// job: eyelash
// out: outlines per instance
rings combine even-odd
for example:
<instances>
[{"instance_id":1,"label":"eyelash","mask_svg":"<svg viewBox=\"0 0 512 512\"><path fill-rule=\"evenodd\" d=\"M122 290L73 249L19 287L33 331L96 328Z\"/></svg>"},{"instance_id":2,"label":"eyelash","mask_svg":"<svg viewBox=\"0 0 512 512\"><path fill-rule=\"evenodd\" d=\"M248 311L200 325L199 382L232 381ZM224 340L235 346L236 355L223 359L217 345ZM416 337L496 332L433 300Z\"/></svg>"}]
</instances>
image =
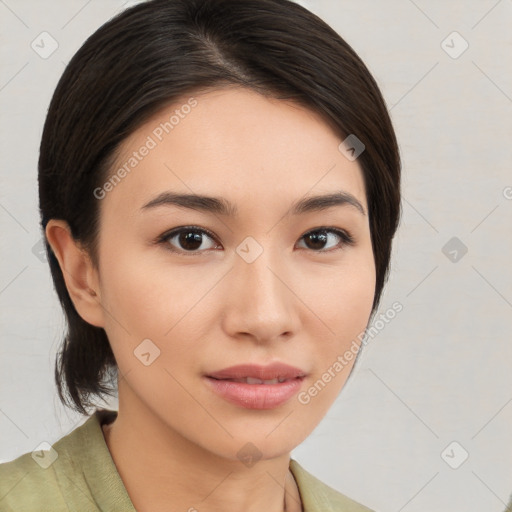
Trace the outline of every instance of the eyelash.
<instances>
[{"instance_id":1,"label":"eyelash","mask_svg":"<svg viewBox=\"0 0 512 512\"><path fill-rule=\"evenodd\" d=\"M205 234L217 243L216 237L208 230L194 226L182 226L182 227L171 229L173 230L163 233L155 242L158 244L162 244L168 250L174 253L191 256L203 253L203 252L216 249L188 251L177 249L170 245L169 240L184 232L191 232ZM322 226L309 231L303 235L302 234L301 240L310 235L316 233L333 233L339 237L342 240L341 247L333 248L325 250L315 250L311 249L312 252L317 253L327 253L342 249L345 246L353 246L355 243L353 236L347 231L336 228Z\"/></svg>"}]
</instances>

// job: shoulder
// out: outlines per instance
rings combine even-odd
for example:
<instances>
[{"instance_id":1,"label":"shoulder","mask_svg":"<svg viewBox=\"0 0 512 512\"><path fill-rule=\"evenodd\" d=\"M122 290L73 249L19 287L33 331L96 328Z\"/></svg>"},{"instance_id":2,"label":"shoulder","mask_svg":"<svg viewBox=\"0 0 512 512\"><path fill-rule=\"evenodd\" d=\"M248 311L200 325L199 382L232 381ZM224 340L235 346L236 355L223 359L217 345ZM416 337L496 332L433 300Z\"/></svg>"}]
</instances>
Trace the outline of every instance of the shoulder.
<instances>
[{"instance_id":1,"label":"shoulder","mask_svg":"<svg viewBox=\"0 0 512 512\"><path fill-rule=\"evenodd\" d=\"M66 504L59 490L58 478L54 468L50 466L46 468L39 466L36 457L40 457L42 462L49 456L36 452L25 454L12 461L0 465L0 511L5 512L20 512L42 510L67 510Z\"/></svg>"},{"instance_id":2,"label":"shoulder","mask_svg":"<svg viewBox=\"0 0 512 512\"><path fill-rule=\"evenodd\" d=\"M113 464L103 446L104 442L99 421L106 411L87 418L85 422L60 439L47 449L26 453L11 461L0 465L0 511L5 512L32 512L40 510L50 510L57 512L73 509L87 512L98 511L97 502L99 496L92 494L99 490L107 490L113 469L108 464Z\"/></svg>"},{"instance_id":3,"label":"shoulder","mask_svg":"<svg viewBox=\"0 0 512 512\"><path fill-rule=\"evenodd\" d=\"M305 512L373 512L372 510L346 496L324 483L308 472L296 461L291 458L290 465L290 469L297 483Z\"/></svg>"},{"instance_id":4,"label":"shoulder","mask_svg":"<svg viewBox=\"0 0 512 512\"><path fill-rule=\"evenodd\" d=\"M69 453L69 444L77 441L80 436L79 428L46 449L26 453L11 461L0 465L0 510L7 511L42 510L47 506L57 510L66 510L66 504L60 491L61 484L59 475L71 474L73 462Z\"/></svg>"}]
</instances>

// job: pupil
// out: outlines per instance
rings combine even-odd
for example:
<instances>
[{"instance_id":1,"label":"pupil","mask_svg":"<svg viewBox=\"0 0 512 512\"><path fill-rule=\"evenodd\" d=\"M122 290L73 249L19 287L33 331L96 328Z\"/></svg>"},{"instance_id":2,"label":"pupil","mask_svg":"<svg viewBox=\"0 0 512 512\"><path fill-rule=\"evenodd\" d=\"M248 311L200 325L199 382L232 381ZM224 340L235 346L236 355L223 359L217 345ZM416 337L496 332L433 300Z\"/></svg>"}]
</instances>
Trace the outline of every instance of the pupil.
<instances>
[{"instance_id":1,"label":"pupil","mask_svg":"<svg viewBox=\"0 0 512 512\"><path fill-rule=\"evenodd\" d=\"M196 249L200 247L202 242L201 235L200 233L189 232L185 232L179 235L179 241L182 247L186 249L192 250Z\"/></svg>"},{"instance_id":2,"label":"pupil","mask_svg":"<svg viewBox=\"0 0 512 512\"><path fill-rule=\"evenodd\" d=\"M308 234L308 239L313 241L313 248L319 248L321 249L323 245L327 242L327 237L325 232L319 232L315 233L311 233L309 236Z\"/></svg>"}]
</instances>

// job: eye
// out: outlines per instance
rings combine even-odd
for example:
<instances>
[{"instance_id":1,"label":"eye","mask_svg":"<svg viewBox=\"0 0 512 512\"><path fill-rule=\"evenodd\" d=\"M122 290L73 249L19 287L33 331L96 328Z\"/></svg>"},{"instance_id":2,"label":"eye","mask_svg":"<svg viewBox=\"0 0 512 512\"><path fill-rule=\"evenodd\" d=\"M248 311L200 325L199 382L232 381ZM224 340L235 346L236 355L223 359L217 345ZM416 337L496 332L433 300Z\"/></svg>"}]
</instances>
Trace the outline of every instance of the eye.
<instances>
[{"instance_id":1,"label":"eye","mask_svg":"<svg viewBox=\"0 0 512 512\"><path fill-rule=\"evenodd\" d=\"M310 247L306 246L306 248L312 248L316 252L331 252L333 245L327 248L323 247L330 241L334 243L334 250L339 249L346 245L354 245L354 239L348 232L339 229L323 227L310 231L300 238L308 243ZM335 242L337 238L339 242Z\"/></svg>"},{"instance_id":2,"label":"eye","mask_svg":"<svg viewBox=\"0 0 512 512\"><path fill-rule=\"evenodd\" d=\"M161 236L158 241L159 242L167 245L169 250L174 252L189 253L194 254L200 252L198 249L206 250L214 248L217 246L203 247L205 237L211 240L215 239L211 233L203 229L192 226L177 228ZM174 244L180 245L175 249Z\"/></svg>"},{"instance_id":3,"label":"eye","mask_svg":"<svg viewBox=\"0 0 512 512\"><path fill-rule=\"evenodd\" d=\"M194 226L183 226L185 227L176 228L158 238L157 243L164 244L167 249L182 254L198 254L202 252L220 247L212 233L204 229ZM310 249L314 252L328 252L342 248L347 245L354 245L354 239L349 233L341 229L322 227L311 231L303 235L300 240L306 241L306 249ZM215 243L204 246L205 238ZM331 242L331 245L326 248L324 247Z\"/></svg>"}]
</instances>

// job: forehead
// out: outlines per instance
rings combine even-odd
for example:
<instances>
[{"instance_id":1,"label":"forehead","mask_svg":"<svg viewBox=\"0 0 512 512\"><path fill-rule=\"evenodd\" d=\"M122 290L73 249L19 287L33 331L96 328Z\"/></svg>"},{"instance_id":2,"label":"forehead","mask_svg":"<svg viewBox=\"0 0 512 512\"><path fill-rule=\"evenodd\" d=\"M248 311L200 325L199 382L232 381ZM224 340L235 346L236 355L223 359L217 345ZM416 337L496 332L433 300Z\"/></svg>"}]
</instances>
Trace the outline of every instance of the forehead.
<instances>
[{"instance_id":1,"label":"forehead","mask_svg":"<svg viewBox=\"0 0 512 512\"><path fill-rule=\"evenodd\" d=\"M230 87L187 96L160 110L124 141L111 172L122 176L106 196L102 208L114 208L129 214L140 208L157 195L166 191L228 197L242 214L245 208L282 209L303 196L342 190L351 193L366 207L363 176L359 164L346 158L338 148L342 139L319 114L292 102L265 97L248 89Z\"/></svg>"}]
</instances>

